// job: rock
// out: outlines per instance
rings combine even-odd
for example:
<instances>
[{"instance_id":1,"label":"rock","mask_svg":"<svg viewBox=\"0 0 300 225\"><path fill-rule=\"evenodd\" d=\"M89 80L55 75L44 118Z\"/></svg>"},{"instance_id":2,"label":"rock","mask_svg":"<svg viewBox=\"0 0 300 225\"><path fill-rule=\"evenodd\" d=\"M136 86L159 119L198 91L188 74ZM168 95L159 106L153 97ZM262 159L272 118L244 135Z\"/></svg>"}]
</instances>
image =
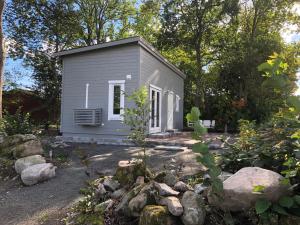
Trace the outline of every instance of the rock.
<instances>
[{"instance_id":1,"label":"rock","mask_svg":"<svg viewBox=\"0 0 300 225\"><path fill-rule=\"evenodd\" d=\"M208 199L210 203L223 209L234 211L241 211L246 210L253 206L259 198L265 198L273 202L277 202L281 196L288 195L289 191L288 192L289 185L285 185L280 181L284 178L281 175L275 172L257 167L245 167L240 170L223 182L223 186L224 192L222 201L219 201L214 197L209 194ZM253 187L260 185L264 187L263 194L258 194L253 192Z\"/></svg>"},{"instance_id":2,"label":"rock","mask_svg":"<svg viewBox=\"0 0 300 225\"><path fill-rule=\"evenodd\" d=\"M21 176L21 178L24 184L29 186L52 178L55 176L55 172L56 168L52 163L42 163L44 164L39 164L33 165L29 167L22 171Z\"/></svg>"},{"instance_id":3,"label":"rock","mask_svg":"<svg viewBox=\"0 0 300 225\"><path fill-rule=\"evenodd\" d=\"M181 200L181 203L184 209L183 212L183 216L182 214L181 219L184 225L203 225L205 220L206 213L203 200L200 195L197 194L191 191L186 191L188 192L185 192Z\"/></svg>"},{"instance_id":4,"label":"rock","mask_svg":"<svg viewBox=\"0 0 300 225\"><path fill-rule=\"evenodd\" d=\"M141 176L145 176L146 171L147 171L145 166L143 162L137 160L135 161L119 161L118 166L116 170L115 177L119 182L122 186L129 185L131 185L136 181L137 177Z\"/></svg>"},{"instance_id":5,"label":"rock","mask_svg":"<svg viewBox=\"0 0 300 225\"><path fill-rule=\"evenodd\" d=\"M207 186L202 183L200 184L196 184L194 187L194 191L196 194L200 194L209 188L207 187L209 186Z\"/></svg>"},{"instance_id":6,"label":"rock","mask_svg":"<svg viewBox=\"0 0 300 225\"><path fill-rule=\"evenodd\" d=\"M111 198L113 199L117 199L122 197L126 192L127 191L123 188L122 188L120 189L119 189L115 191L111 194Z\"/></svg>"},{"instance_id":7,"label":"rock","mask_svg":"<svg viewBox=\"0 0 300 225\"><path fill-rule=\"evenodd\" d=\"M117 212L121 212L126 215L130 215L130 211L128 205L129 201L133 198L140 192L143 187L143 185L141 185L134 188L122 197L121 201L119 203L116 207L115 211Z\"/></svg>"},{"instance_id":8,"label":"rock","mask_svg":"<svg viewBox=\"0 0 300 225\"><path fill-rule=\"evenodd\" d=\"M96 192L97 196L102 197L106 194L107 191L106 190L103 184L101 183L100 182L96 190Z\"/></svg>"},{"instance_id":9,"label":"rock","mask_svg":"<svg viewBox=\"0 0 300 225\"><path fill-rule=\"evenodd\" d=\"M135 182L136 185L140 185L145 183L144 180L144 176L138 176Z\"/></svg>"},{"instance_id":10,"label":"rock","mask_svg":"<svg viewBox=\"0 0 300 225\"><path fill-rule=\"evenodd\" d=\"M113 203L113 200L111 199L108 200L99 204L95 206L94 211L99 213L103 213L108 210L108 209L112 207Z\"/></svg>"},{"instance_id":11,"label":"rock","mask_svg":"<svg viewBox=\"0 0 300 225\"><path fill-rule=\"evenodd\" d=\"M15 169L18 174L21 174L22 171L30 166L43 163L47 163L46 162L45 158L40 155L31 155L33 156L29 156L16 160L15 165Z\"/></svg>"},{"instance_id":12,"label":"rock","mask_svg":"<svg viewBox=\"0 0 300 225\"><path fill-rule=\"evenodd\" d=\"M154 178L154 181L161 183L165 182L164 181L164 177L166 176L166 171L161 171L157 173Z\"/></svg>"},{"instance_id":13,"label":"rock","mask_svg":"<svg viewBox=\"0 0 300 225\"><path fill-rule=\"evenodd\" d=\"M12 152L13 152L13 156L16 158L20 158L33 155L42 155L43 153L43 149L40 141L38 140L31 140L24 143L22 143L11 148Z\"/></svg>"},{"instance_id":14,"label":"rock","mask_svg":"<svg viewBox=\"0 0 300 225\"><path fill-rule=\"evenodd\" d=\"M208 144L208 149L210 150L214 150L221 149L222 148L220 144L212 143L210 144Z\"/></svg>"},{"instance_id":15,"label":"rock","mask_svg":"<svg viewBox=\"0 0 300 225\"><path fill-rule=\"evenodd\" d=\"M165 183L170 186L172 187L177 183L178 179L178 177L174 175L174 174L170 172L166 172L166 174L163 179L163 183Z\"/></svg>"},{"instance_id":16,"label":"rock","mask_svg":"<svg viewBox=\"0 0 300 225\"><path fill-rule=\"evenodd\" d=\"M178 198L171 196L172 197L167 197L162 199L160 202L161 205L163 205L167 206L170 213L175 216L181 216L183 212L183 208Z\"/></svg>"},{"instance_id":17,"label":"rock","mask_svg":"<svg viewBox=\"0 0 300 225\"><path fill-rule=\"evenodd\" d=\"M140 212L141 212L144 207L145 206L146 206L148 199L148 197L146 193L143 193L139 194L130 200L128 206L131 212L131 215L134 216L138 217Z\"/></svg>"},{"instance_id":18,"label":"rock","mask_svg":"<svg viewBox=\"0 0 300 225\"><path fill-rule=\"evenodd\" d=\"M282 225L300 225L300 217L293 216L289 215L290 216L281 217L279 224Z\"/></svg>"},{"instance_id":19,"label":"rock","mask_svg":"<svg viewBox=\"0 0 300 225\"><path fill-rule=\"evenodd\" d=\"M156 191L155 187L154 186L154 182L150 182L146 184L145 184L141 190L140 193L145 193L143 192L150 193L154 191Z\"/></svg>"},{"instance_id":20,"label":"rock","mask_svg":"<svg viewBox=\"0 0 300 225\"><path fill-rule=\"evenodd\" d=\"M2 143L0 145L0 149L2 149L13 146L26 142L32 140L37 140L37 137L35 135L31 134L15 134L17 135L8 136L4 137L4 139Z\"/></svg>"},{"instance_id":21,"label":"rock","mask_svg":"<svg viewBox=\"0 0 300 225\"><path fill-rule=\"evenodd\" d=\"M103 184L106 189L110 191L115 191L120 185L118 181L113 179L109 177L104 180Z\"/></svg>"},{"instance_id":22,"label":"rock","mask_svg":"<svg viewBox=\"0 0 300 225\"><path fill-rule=\"evenodd\" d=\"M159 195L164 196L175 196L179 195L179 192L175 191L170 187L167 184L163 183L159 183L155 182L154 185L157 190L158 190L159 194Z\"/></svg>"},{"instance_id":23,"label":"rock","mask_svg":"<svg viewBox=\"0 0 300 225\"><path fill-rule=\"evenodd\" d=\"M178 181L174 186L174 188L175 190L180 192L184 192L188 190L189 190L189 188L187 184L181 181Z\"/></svg>"},{"instance_id":24,"label":"rock","mask_svg":"<svg viewBox=\"0 0 300 225\"><path fill-rule=\"evenodd\" d=\"M145 206L141 214L139 221L139 225L171 225L176 224L172 218L169 214L167 207L163 206L153 205L149 205Z\"/></svg>"},{"instance_id":25,"label":"rock","mask_svg":"<svg viewBox=\"0 0 300 225\"><path fill-rule=\"evenodd\" d=\"M223 182L234 174L231 173L222 171L220 175L217 177Z\"/></svg>"},{"instance_id":26,"label":"rock","mask_svg":"<svg viewBox=\"0 0 300 225\"><path fill-rule=\"evenodd\" d=\"M0 144L1 154L1 155L11 157L17 154L16 150L18 150L18 148L16 149L17 146L21 145L21 148L25 142L28 142L35 141L39 142L36 136L30 134L24 135L18 134L16 135L8 136L4 137L4 139L2 143ZM23 155L19 156L21 157L25 157L30 155L41 154L42 154L42 152L38 152L36 151L31 154Z\"/></svg>"}]
</instances>

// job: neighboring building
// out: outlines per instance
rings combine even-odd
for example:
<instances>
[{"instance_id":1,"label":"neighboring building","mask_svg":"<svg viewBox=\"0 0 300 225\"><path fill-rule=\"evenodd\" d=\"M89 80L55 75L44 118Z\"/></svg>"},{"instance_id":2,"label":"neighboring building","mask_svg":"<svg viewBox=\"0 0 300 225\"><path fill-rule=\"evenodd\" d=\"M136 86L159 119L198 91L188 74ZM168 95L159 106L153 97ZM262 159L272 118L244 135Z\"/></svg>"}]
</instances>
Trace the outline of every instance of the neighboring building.
<instances>
[{"instance_id":1,"label":"neighboring building","mask_svg":"<svg viewBox=\"0 0 300 225\"><path fill-rule=\"evenodd\" d=\"M122 122L122 108L129 106L124 96L123 92L130 94L135 90L144 85L149 89L149 96L151 104L151 119L149 127L149 133L156 133L163 132L174 129L182 129L183 125L183 111L184 83L185 75L156 51L153 47L140 37L133 37L116 41L59 52L54 55L62 58L63 64L63 70L61 114L61 131L64 138L69 138L74 141L95 141L101 143L111 142L109 140L119 140L126 139L129 129Z\"/></svg>"}]
</instances>

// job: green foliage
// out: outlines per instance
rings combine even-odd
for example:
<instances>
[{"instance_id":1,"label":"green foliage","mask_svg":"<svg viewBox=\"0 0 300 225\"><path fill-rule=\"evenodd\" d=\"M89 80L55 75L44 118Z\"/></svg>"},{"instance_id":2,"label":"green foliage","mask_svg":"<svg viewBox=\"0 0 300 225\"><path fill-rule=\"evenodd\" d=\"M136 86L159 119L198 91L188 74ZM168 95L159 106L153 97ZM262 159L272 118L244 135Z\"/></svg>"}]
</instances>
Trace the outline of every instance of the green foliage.
<instances>
[{"instance_id":1,"label":"green foliage","mask_svg":"<svg viewBox=\"0 0 300 225\"><path fill-rule=\"evenodd\" d=\"M258 127L254 133L252 123L243 123L242 130L240 134L240 139L234 144L228 144L230 150L223 155L223 168L227 171L235 172L240 169L246 166L257 166L272 170L282 174L294 183L300 182L299 178L300 168L299 154L297 157L299 146L299 139L298 134L300 127L300 123L297 117L281 112L273 116L272 120ZM253 130L250 132L245 132L248 131Z\"/></svg>"},{"instance_id":2,"label":"green foliage","mask_svg":"<svg viewBox=\"0 0 300 225\"><path fill-rule=\"evenodd\" d=\"M33 129L34 127L30 120L30 115L29 113L23 114L21 112L21 108L19 108L16 112L15 114L11 115L7 113L5 114L3 118L0 122L0 132L2 132L8 135L21 134L28 134L33 132Z\"/></svg>"},{"instance_id":3,"label":"green foliage","mask_svg":"<svg viewBox=\"0 0 300 225\"><path fill-rule=\"evenodd\" d=\"M145 164L146 156L146 137L149 126L149 122L150 118L149 116L150 112L150 104L148 100L148 93L147 88L144 86L139 89L135 91L130 95L126 95L128 101L134 104L132 107L124 109L123 119L123 123L130 127L130 133L128 138L137 145L143 148L143 158Z\"/></svg>"},{"instance_id":4,"label":"green foliage","mask_svg":"<svg viewBox=\"0 0 300 225\"><path fill-rule=\"evenodd\" d=\"M261 214L265 212L270 208L271 204L272 203L267 200L263 199L259 199L256 203L255 206L256 212L257 214Z\"/></svg>"},{"instance_id":5,"label":"green foliage","mask_svg":"<svg viewBox=\"0 0 300 225\"><path fill-rule=\"evenodd\" d=\"M200 140L200 142L193 145L192 150L197 153L201 153L197 157L197 161L207 168L207 172L210 178L210 183L213 196L214 195L221 197L221 196L223 189L223 184L221 180L217 177L221 174L221 170L216 164L214 155L209 152L208 145L202 141L202 136L206 133L206 129L200 124L199 120L200 114L201 116L200 111L197 107L193 107L191 111L186 117L188 121L194 124L193 126L194 130L193 137L198 140Z\"/></svg>"},{"instance_id":6,"label":"green foliage","mask_svg":"<svg viewBox=\"0 0 300 225\"><path fill-rule=\"evenodd\" d=\"M288 67L288 64L276 53L274 53L270 58L267 62L263 63L258 66L258 71L263 72L264 72L264 76L268 77L277 76L275 75L279 76L285 73Z\"/></svg>"},{"instance_id":7,"label":"green foliage","mask_svg":"<svg viewBox=\"0 0 300 225\"><path fill-rule=\"evenodd\" d=\"M108 195L101 198L98 197L96 191L98 184L102 181L102 177L93 181L89 182L87 187L85 188L80 189L80 194L84 195L83 199L78 202L72 207L71 211L65 219L66 224L70 224L69 223L77 225L104 225L104 216L103 212L95 212L95 209L96 205L108 199Z\"/></svg>"},{"instance_id":8,"label":"green foliage","mask_svg":"<svg viewBox=\"0 0 300 225\"><path fill-rule=\"evenodd\" d=\"M279 199L278 202L273 203L268 200L261 198L263 199L258 199L256 203L255 204L255 208L256 212L258 215L261 223L264 224L270 224L269 222L271 218L277 218L277 223L280 216L288 216L292 215L295 216L299 216L300 214L300 206L299 202L294 201L300 196L294 195L296 196L284 196Z\"/></svg>"}]
</instances>

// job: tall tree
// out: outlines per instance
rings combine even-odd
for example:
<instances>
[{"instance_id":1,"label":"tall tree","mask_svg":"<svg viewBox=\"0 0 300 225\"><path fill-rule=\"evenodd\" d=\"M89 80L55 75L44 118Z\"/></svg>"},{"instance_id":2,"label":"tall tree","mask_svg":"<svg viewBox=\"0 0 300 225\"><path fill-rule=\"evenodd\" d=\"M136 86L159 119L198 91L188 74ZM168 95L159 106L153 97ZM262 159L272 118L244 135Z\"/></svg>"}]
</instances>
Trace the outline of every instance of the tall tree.
<instances>
[{"instance_id":1,"label":"tall tree","mask_svg":"<svg viewBox=\"0 0 300 225\"><path fill-rule=\"evenodd\" d=\"M78 16L80 29L80 33L79 34L83 39L85 45L90 45L97 44L118 38L128 36L127 32L130 26L130 19L135 13L134 1L130 0L74 0L75 9L77 9Z\"/></svg>"},{"instance_id":2,"label":"tall tree","mask_svg":"<svg viewBox=\"0 0 300 225\"><path fill-rule=\"evenodd\" d=\"M5 0L0 0L0 120L2 117L2 100L3 82L4 70L5 52L5 48L3 34L3 23L2 21L4 8L5 2Z\"/></svg>"},{"instance_id":3,"label":"tall tree","mask_svg":"<svg viewBox=\"0 0 300 225\"><path fill-rule=\"evenodd\" d=\"M32 76L35 84L34 88L40 96L45 99L43 107L49 109L49 112L52 117L57 117L51 113L51 108L59 108L60 84L61 77L60 68L60 62L56 59L49 57L52 53L77 45L78 33L79 27L76 18L76 13L73 6L69 0L58 0L44 1L42 0L32 1L13 0L8 3L5 13L5 21L7 29L6 34L11 41L9 51L10 58L20 58L24 59L25 65L31 67L33 71ZM32 109L33 111L38 109ZM48 107L50 105L53 107Z\"/></svg>"},{"instance_id":4,"label":"tall tree","mask_svg":"<svg viewBox=\"0 0 300 225\"><path fill-rule=\"evenodd\" d=\"M221 28L225 29L238 10L238 0L229 0L225 1L221 0L169 0L164 6L164 11L162 17L162 31L160 47L163 49L170 47L182 46L183 49L188 52L192 59L195 61L196 69L194 76L195 89L195 105L200 108L204 109L205 81L205 69L214 59L217 54L215 46L219 45L215 36L217 31Z\"/></svg>"},{"instance_id":5,"label":"tall tree","mask_svg":"<svg viewBox=\"0 0 300 225\"><path fill-rule=\"evenodd\" d=\"M269 56L276 52L282 54L288 49L283 40L280 33L282 29L293 17L290 10L295 1L291 0L280 0L276 1L270 0L248 0L240 2L240 11L237 18L238 22L237 26L232 26L223 37L226 41L226 43L219 53L219 59L213 66L213 71L219 73L220 78L219 83L219 90L225 90L229 95L229 99L233 104L228 105L233 109L230 111L235 111L234 121L242 117L245 119L254 119L260 122L268 118L272 112L277 111L279 106L278 101L271 100L273 95L268 92L267 88L261 86L265 79L257 69L258 65L267 60ZM295 64L289 68L289 76L292 81L295 77ZM235 105L242 102L244 106L237 110ZM292 92L293 88L291 85L287 91ZM288 60L292 61L296 58L290 54L293 57Z\"/></svg>"},{"instance_id":6,"label":"tall tree","mask_svg":"<svg viewBox=\"0 0 300 225\"><path fill-rule=\"evenodd\" d=\"M132 29L134 35L143 36L146 40L154 45L156 45L158 36L161 30L161 10L165 0L155 0L157 1L149 0L142 0L139 5L134 18L134 23Z\"/></svg>"}]
</instances>

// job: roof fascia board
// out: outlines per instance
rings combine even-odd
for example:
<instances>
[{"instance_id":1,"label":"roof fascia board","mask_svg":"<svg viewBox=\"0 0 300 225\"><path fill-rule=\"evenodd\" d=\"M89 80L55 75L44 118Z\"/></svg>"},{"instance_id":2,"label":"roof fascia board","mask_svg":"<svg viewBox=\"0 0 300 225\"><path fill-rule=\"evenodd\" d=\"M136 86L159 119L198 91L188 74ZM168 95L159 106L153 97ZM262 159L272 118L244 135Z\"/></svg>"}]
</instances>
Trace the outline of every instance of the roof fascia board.
<instances>
[{"instance_id":1,"label":"roof fascia board","mask_svg":"<svg viewBox=\"0 0 300 225\"><path fill-rule=\"evenodd\" d=\"M137 42L139 41L139 37L132 37L134 38L129 38L120 40L103 43L96 45L89 46L66 50L59 52L53 54L53 57L63 56L68 55L85 52L95 50L111 47L116 46L132 43Z\"/></svg>"}]
</instances>

